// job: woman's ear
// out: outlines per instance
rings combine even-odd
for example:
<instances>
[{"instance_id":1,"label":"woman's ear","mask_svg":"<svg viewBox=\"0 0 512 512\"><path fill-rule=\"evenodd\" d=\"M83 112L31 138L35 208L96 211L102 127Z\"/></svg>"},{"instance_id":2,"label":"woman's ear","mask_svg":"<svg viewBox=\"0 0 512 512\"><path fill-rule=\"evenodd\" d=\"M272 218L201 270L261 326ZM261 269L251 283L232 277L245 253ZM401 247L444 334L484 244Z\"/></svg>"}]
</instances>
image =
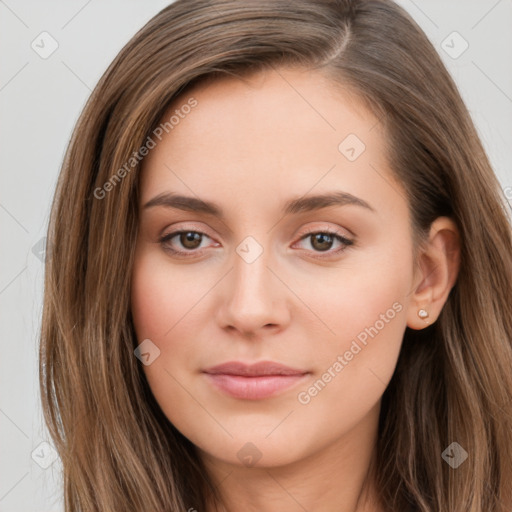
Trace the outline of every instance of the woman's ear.
<instances>
[{"instance_id":1,"label":"woman's ear","mask_svg":"<svg viewBox=\"0 0 512 512\"><path fill-rule=\"evenodd\" d=\"M418 255L418 267L415 271L414 287L412 291L412 297L407 315L407 326L416 330L420 330L436 321L458 276L460 264L460 235L454 221L448 217L439 217L432 223L428 239Z\"/></svg>"}]
</instances>

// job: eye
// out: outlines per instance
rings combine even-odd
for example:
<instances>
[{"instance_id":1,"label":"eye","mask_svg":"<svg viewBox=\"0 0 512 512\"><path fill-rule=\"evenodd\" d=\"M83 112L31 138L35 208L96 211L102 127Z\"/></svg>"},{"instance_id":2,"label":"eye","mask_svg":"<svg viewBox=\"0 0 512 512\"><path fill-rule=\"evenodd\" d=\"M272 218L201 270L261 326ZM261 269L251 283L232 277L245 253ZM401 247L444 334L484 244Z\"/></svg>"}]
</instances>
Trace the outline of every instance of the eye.
<instances>
[{"instance_id":1,"label":"eye","mask_svg":"<svg viewBox=\"0 0 512 512\"><path fill-rule=\"evenodd\" d=\"M313 249L314 252L327 253L331 255L340 253L348 247L354 244L354 241L349 239L339 232L328 229L311 231L301 236L299 242L309 239L310 245ZM335 250L330 250L335 242L338 242L341 246Z\"/></svg>"},{"instance_id":2,"label":"eye","mask_svg":"<svg viewBox=\"0 0 512 512\"><path fill-rule=\"evenodd\" d=\"M177 257L189 257L197 255L201 253L204 246L200 247L205 238L212 239L203 232L194 230L178 230L162 236L159 241L165 251ZM328 256L340 253L348 247L354 244L354 241L347 238L340 232L328 229L318 230L312 230L302 235L297 244L309 238L313 252L320 253L327 253ZM335 250L331 250L333 246L337 242L341 246ZM175 248L175 243L181 246L181 248ZM172 239L177 239L174 243ZM322 256L313 256L316 257L324 257Z\"/></svg>"},{"instance_id":3,"label":"eye","mask_svg":"<svg viewBox=\"0 0 512 512\"><path fill-rule=\"evenodd\" d=\"M201 252L197 250L201 248L201 243L204 237L209 238L206 234L199 231L189 230L180 230L162 236L159 241L165 250L176 256L188 257ZM177 249L173 247L171 241L176 238L177 242L186 250Z\"/></svg>"}]
</instances>

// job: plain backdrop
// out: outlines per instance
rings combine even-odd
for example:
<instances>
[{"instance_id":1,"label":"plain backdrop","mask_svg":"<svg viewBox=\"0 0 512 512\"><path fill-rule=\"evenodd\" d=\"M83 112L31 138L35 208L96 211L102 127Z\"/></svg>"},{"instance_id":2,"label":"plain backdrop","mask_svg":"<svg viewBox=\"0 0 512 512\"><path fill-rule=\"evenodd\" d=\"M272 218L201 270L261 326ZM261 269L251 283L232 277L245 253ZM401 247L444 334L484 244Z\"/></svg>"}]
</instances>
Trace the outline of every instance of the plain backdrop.
<instances>
[{"instance_id":1,"label":"plain backdrop","mask_svg":"<svg viewBox=\"0 0 512 512\"><path fill-rule=\"evenodd\" d=\"M170 2L166 0L46 0L0 0L0 116L1 163L0 186L0 334L0 512L63 512L60 474L61 466L42 421L39 397L37 359L42 298L44 242L51 200L62 160L72 129L89 94L110 62L136 31ZM428 35L451 72L471 113L507 198L512 198L512 0L399 0L400 5L407 9Z\"/></svg>"}]
</instances>

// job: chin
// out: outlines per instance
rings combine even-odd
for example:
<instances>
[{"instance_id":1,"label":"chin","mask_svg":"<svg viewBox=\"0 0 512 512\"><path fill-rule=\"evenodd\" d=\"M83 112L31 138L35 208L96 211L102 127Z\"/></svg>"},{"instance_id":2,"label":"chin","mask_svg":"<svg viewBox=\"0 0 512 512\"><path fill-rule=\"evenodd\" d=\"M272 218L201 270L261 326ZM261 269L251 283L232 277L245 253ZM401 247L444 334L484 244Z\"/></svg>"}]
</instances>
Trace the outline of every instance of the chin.
<instances>
[{"instance_id":1,"label":"chin","mask_svg":"<svg viewBox=\"0 0 512 512\"><path fill-rule=\"evenodd\" d=\"M266 468L279 467L291 464L309 455L307 445L297 443L304 442L304 437L299 431L296 435L283 430L280 434L274 433L267 437L268 431L257 433L253 431L252 433L242 432L236 433L231 431L233 438L215 439L211 438L198 440L195 443L199 448L210 460L214 459L223 463L244 468Z\"/></svg>"}]
</instances>

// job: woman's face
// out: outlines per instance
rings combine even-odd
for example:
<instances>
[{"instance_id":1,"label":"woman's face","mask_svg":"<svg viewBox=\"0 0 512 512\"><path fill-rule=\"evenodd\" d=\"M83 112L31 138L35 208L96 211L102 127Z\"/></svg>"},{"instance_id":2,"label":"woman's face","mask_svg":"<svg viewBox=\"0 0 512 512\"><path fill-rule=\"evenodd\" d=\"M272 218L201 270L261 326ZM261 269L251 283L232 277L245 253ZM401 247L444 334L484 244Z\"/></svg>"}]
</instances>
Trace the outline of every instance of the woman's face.
<instances>
[{"instance_id":1,"label":"woman's face","mask_svg":"<svg viewBox=\"0 0 512 512\"><path fill-rule=\"evenodd\" d=\"M147 379L155 397L168 419L210 459L241 465L275 466L295 462L337 445L356 446L375 437L381 397L393 373L412 304L411 295L414 285L412 233L405 193L393 179L386 162L385 139L377 119L353 97L333 85L320 74L290 68L253 75L247 83L229 77L194 88L176 100L162 122L176 115L145 158L141 179L140 223L132 281L132 312ZM226 363L237 363L223 368L213 368Z\"/></svg>"}]
</instances>

